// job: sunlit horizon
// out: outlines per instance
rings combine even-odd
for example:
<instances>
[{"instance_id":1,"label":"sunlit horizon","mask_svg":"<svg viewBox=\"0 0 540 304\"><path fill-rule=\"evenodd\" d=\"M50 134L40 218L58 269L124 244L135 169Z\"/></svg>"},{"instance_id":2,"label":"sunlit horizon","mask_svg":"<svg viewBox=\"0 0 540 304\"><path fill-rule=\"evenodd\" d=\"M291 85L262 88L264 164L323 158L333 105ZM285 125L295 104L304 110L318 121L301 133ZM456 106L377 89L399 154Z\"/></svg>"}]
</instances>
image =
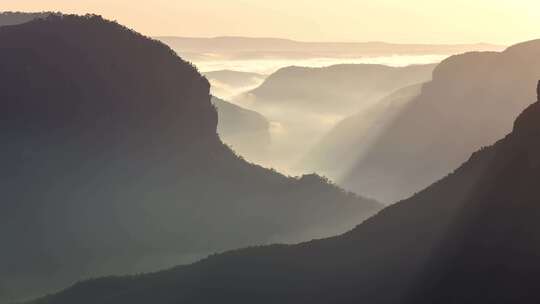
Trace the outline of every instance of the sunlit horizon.
<instances>
[{"instance_id":1,"label":"sunlit horizon","mask_svg":"<svg viewBox=\"0 0 540 304\"><path fill-rule=\"evenodd\" d=\"M94 13L119 22L149 36L215 37L226 36L257 37L271 37L304 41L329 42L356 42L379 41L399 43L452 44L486 43L508 45L539 38L536 28L540 27L540 2L528 0L513 1L459 0L450 2L413 0L409 1L385 0L375 3L365 0L335 0L330 7L327 1L318 0L310 2L278 0L269 2L260 0L234 0L220 1L210 0L188 1L157 0L150 3L134 4L125 0L114 1L96 0L69 1L65 0L44 1L34 0L1 1L3 11L58 11L77 14Z\"/></svg>"}]
</instances>

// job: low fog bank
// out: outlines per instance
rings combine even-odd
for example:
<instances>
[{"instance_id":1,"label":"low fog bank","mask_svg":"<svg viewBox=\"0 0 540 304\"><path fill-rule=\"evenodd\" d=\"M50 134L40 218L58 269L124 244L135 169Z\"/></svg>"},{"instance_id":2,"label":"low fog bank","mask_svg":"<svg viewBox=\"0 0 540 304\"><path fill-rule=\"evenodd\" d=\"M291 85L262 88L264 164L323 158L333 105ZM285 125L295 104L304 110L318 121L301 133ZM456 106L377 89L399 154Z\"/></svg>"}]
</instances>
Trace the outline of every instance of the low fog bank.
<instances>
[{"instance_id":1,"label":"low fog bank","mask_svg":"<svg viewBox=\"0 0 540 304\"><path fill-rule=\"evenodd\" d=\"M240 94L256 88L266 79L267 75L248 72L242 72L231 70L217 70L203 73L211 84L211 95L228 100Z\"/></svg>"},{"instance_id":2,"label":"low fog bank","mask_svg":"<svg viewBox=\"0 0 540 304\"><path fill-rule=\"evenodd\" d=\"M200 71L205 72L223 70L228 70L264 74L271 74L284 67L292 66L311 67L325 67L340 64L379 64L398 67L416 64L424 64L437 63L451 55L474 51L503 51L503 46L482 43L476 44L433 45L427 44L398 44L379 42L344 43L310 42L302 42L285 39L267 38L232 37L198 38L176 37L155 37L168 45L181 56L196 65Z\"/></svg>"},{"instance_id":3,"label":"low fog bank","mask_svg":"<svg viewBox=\"0 0 540 304\"><path fill-rule=\"evenodd\" d=\"M205 59L198 57L190 59L203 73L210 71L225 70L263 74L271 74L283 68L292 66L320 68L342 64L378 64L395 67L402 67L410 65L432 64L440 62L450 55L443 55L431 54L429 55L396 55L380 56L358 57L326 57L310 58L300 57L302 58L283 59L279 58L275 59L260 57L262 58L232 60L222 59L212 59L214 58Z\"/></svg>"}]
</instances>

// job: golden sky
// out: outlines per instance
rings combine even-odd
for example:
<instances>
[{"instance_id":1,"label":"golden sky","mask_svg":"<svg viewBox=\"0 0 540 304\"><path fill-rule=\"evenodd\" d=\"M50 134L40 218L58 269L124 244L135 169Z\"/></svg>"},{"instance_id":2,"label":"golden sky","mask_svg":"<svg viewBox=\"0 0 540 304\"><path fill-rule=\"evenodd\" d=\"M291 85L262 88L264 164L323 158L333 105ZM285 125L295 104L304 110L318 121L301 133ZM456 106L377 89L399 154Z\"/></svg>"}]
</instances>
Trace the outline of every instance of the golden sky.
<instances>
[{"instance_id":1,"label":"golden sky","mask_svg":"<svg viewBox=\"0 0 540 304\"><path fill-rule=\"evenodd\" d=\"M201 36L206 37L227 35L261 37L278 37L309 41L377 41L400 42L451 43L487 42L505 44L540 38L540 0L334 0L148 0L144 1L134 0L0 0L0 10L34 11L50 10L77 13L93 12L118 21L147 35Z\"/></svg>"}]
</instances>

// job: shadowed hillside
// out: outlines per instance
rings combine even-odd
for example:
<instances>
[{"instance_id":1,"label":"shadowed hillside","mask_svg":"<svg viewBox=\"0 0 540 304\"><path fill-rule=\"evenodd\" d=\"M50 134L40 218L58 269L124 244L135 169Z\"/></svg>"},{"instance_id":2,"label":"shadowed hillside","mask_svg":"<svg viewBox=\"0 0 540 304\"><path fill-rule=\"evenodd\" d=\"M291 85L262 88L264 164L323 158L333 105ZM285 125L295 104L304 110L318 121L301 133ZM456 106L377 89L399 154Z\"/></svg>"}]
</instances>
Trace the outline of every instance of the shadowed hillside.
<instances>
[{"instance_id":1,"label":"shadowed hillside","mask_svg":"<svg viewBox=\"0 0 540 304\"><path fill-rule=\"evenodd\" d=\"M333 180L341 180L354 164L371 146L401 112L411 100L419 94L423 84L416 84L398 90L378 101L377 106L372 109L352 115L342 120L323 137L321 141L316 144L297 165L305 170L311 170L329 177Z\"/></svg>"},{"instance_id":2,"label":"shadowed hillside","mask_svg":"<svg viewBox=\"0 0 540 304\"><path fill-rule=\"evenodd\" d=\"M38 304L90 303L94 304L113 303L256 303L375 303L383 304L474 303L539 303L540 295L537 286L540 273L539 246L540 232L538 221L540 210L537 182L540 178L540 102L536 102L524 111L515 122L513 132L492 146L477 151L457 170L414 196L389 207L344 235L337 237L300 244L251 248L233 251L211 257L198 263L148 275L108 278L80 283L58 294L33 302Z\"/></svg>"},{"instance_id":3,"label":"shadowed hillside","mask_svg":"<svg viewBox=\"0 0 540 304\"><path fill-rule=\"evenodd\" d=\"M193 260L210 253L252 244L297 241L331 235L346 230L379 210L380 204L347 193L315 175L291 178L243 161L221 142L216 132L219 117L210 100L208 81L166 46L98 16L74 16L52 15L44 19L13 26L0 26L0 127L2 131L0 155L2 202L0 206L0 238L3 242L0 272L0 302L41 294L92 276L149 271Z\"/></svg>"},{"instance_id":4,"label":"shadowed hillside","mask_svg":"<svg viewBox=\"0 0 540 304\"><path fill-rule=\"evenodd\" d=\"M271 140L269 131L270 125L266 118L260 114L254 111L248 110L218 98L212 96L212 103L216 106L218 113L218 125L217 130L219 135L223 142L231 146L232 149L250 161L256 162L261 158L267 157L268 150Z\"/></svg>"},{"instance_id":5,"label":"shadowed hillside","mask_svg":"<svg viewBox=\"0 0 540 304\"><path fill-rule=\"evenodd\" d=\"M513 46L502 52L469 53L451 57L438 65L433 74L433 80L424 85L419 96L410 101L401 113L378 138L365 154L358 158L347 176L338 182L348 189L391 203L404 198L425 187L459 165L475 150L496 140L511 130L513 120L529 103L534 97L528 88L534 85L540 73L540 41L531 41Z\"/></svg>"}]
</instances>

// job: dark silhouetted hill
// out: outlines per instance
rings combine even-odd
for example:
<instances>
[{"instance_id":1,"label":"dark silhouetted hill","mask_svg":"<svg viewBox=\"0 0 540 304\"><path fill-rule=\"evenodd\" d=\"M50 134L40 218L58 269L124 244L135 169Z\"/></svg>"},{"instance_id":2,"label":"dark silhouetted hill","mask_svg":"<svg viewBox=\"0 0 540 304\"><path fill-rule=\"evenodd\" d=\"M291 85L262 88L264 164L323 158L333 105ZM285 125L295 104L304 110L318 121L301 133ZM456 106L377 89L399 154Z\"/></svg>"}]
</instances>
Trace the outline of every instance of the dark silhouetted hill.
<instances>
[{"instance_id":1,"label":"dark silhouetted hill","mask_svg":"<svg viewBox=\"0 0 540 304\"><path fill-rule=\"evenodd\" d=\"M267 157L268 150L271 140L269 129L270 125L267 119L259 113L241 107L216 97L212 97L212 103L216 106L218 113L218 125L217 129L220 137L226 144L230 145L233 150L249 160L255 162L261 157Z\"/></svg>"},{"instance_id":2,"label":"dark silhouetted hill","mask_svg":"<svg viewBox=\"0 0 540 304\"><path fill-rule=\"evenodd\" d=\"M540 232L538 218L540 211L540 195L537 185L540 175L540 103L536 102L525 110L516 120L513 132L493 145L473 153L469 160L452 173L410 198L387 208L349 232L337 237L294 245L258 247L227 252L188 266L179 267L159 273L138 276L106 278L80 283L60 293L34 302L39 304L90 303L94 304L111 303L213 303L376 303L380 304L477 303L539 303L538 279L540 272Z\"/></svg>"},{"instance_id":3,"label":"dark silhouetted hill","mask_svg":"<svg viewBox=\"0 0 540 304\"><path fill-rule=\"evenodd\" d=\"M0 27L0 130L0 165L1 169L0 239L2 243L0 271L0 302L32 296L58 289L81 279L110 274L146 272L187 262L210 253L252 244L295 241L332 235L348 229L380 209L379 203L347 193L317 176L290 178L244 161L220 141L216 131L219 115L210 100L208 81L191 65L181 59L167 46L93 14L82 17L55 14L18 25Z\"/></svg>"},{"instance_id":4,"label":"dark silhouetted hill","mask_svg":"<svg viewBox=\"0 0 540 304\"><path fill-rule=\"evenodd\" d=\"M451 57L440 64L434 71L432 81L424 85L419 96L412 100L395 120L379 137L377 141L358 159L348 175L338 183L348 189L360 192L388 203L405 198L425 187L459 165L469 154L501 137L512 129L512 122L518 114L526 108L533 96L528 88L534 85L540 73L540 41L530 41L509 48L503 52L469 53Z\"/></svg>"}]
</instances>

